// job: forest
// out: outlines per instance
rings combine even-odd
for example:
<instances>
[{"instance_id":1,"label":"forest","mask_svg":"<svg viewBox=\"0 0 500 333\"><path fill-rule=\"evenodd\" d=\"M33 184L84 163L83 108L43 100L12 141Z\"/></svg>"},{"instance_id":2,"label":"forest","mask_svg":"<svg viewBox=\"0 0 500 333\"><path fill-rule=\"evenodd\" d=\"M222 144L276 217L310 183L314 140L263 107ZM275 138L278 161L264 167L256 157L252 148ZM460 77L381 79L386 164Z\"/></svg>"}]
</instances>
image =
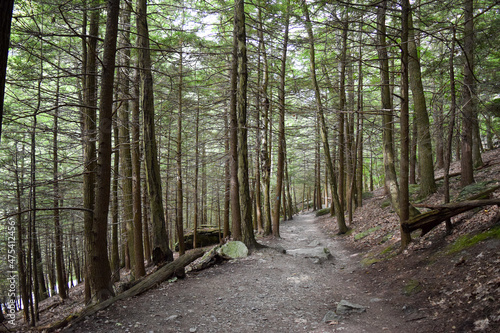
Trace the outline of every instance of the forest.
<instances>
[{"instance_id":1,"label":"forest","mask_svg":"<svg viewBox=\"0 0 500 333\"><path fill-rule=\"evenodd\" d=\"M356 209L361 208L365 194L382 187L399 219L401 251L411 243L413 230L421 229L424 234L443 222L451 233L450 217L460 213L455 206L422 222L422 209L412 201L411 190L422 200L442 188L444 205L450 202L450 179L459 175L461 188L475 183L474 171L483 165L482 153L500 147L500 4L498 0L395 0L234 0L148 0L43 0L7 1L0 3L1 90L0 195L0 310L16 309L30 326L37 326L40 301L54 295L67 300L69 288L84 282L86 304L102 303L117 293L112 284L120 280L120 270L130 271L133 280L145 276L148 266L161 266L194 248L203 247L203 233L216 234L216 243L230 239L242 241L250 250L258 248L261 237L280 238L280 222L308 209L330 213L338 234L349 234ZM467 210L487 203L475 201L466 205ZM458 160L458 174L451 172L450 165ZM442 180L434 176L437 169L443 169ZM487 204L499 204L497 198Z\"/></svg>"}]
</instances>

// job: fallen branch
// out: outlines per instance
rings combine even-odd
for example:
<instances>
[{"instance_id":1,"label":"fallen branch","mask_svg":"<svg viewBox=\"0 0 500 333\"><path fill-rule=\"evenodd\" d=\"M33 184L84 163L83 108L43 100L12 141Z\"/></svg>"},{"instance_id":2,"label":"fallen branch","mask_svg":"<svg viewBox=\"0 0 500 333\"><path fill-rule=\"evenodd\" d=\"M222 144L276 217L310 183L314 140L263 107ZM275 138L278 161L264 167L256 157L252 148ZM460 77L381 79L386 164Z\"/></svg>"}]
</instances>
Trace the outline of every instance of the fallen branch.
<instances>
[{"instance_id":1,"label":"fallen branch","mask_svg":"<svg viewBox=\"0 0 500 333\"><path fill-rule=\"evenodd\" d=\"M77 314L72 314L61 321L47 326L36 328L41 331L44 330L51 332L61 328L69 324L73 325L83 320L87 317L94 314L99 311L105 309L117 301L138 295L152 288L158 284L166 280L174 274L178 270L186 266L204 254L204 250L200 249L195 249L181 256L176 260L162 267L157 271L146 277L129 289L121 293L114 297L86 308L81 312Z\"/></svg>"},{"instance_id":2,"label":"fallen branch","mask_svg":"<svg viewBox=\"0 0 500 333\"><path fill-rule=\"evenodd\" d=\"M500 205L500 199L485 199L481 200L471 200L453 203L445 204L437 206L433 206L433 210L419 215L402 224L402 229L406 232L411 232L418 229L422 229L422 235L427 233L442 222L454 216L475 208L493 205Z\"/></svg>"}]
</instances>

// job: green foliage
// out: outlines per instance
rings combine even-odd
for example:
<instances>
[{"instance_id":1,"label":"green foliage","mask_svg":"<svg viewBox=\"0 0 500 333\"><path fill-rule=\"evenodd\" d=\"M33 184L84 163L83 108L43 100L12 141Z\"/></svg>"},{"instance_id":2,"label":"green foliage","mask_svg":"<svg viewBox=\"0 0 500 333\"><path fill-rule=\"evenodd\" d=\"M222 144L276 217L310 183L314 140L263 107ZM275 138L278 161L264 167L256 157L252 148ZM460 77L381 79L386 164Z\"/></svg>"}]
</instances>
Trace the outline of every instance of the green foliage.
<instances>
[{"instance_id":1,"label":"green foliage","mask_svg":"<svg viewBox=\"0 0 500 333\"><path fill-rule=\"evenodd\" d=\"M489 187L491 187L495 185L499 185L497 180L486 180L488 181L484 181L471 184L463 188L457 196L453 201L458 202L465 200L470 197L474 195L478 194L484 191Z\"/></svg>"},{"instance_id":2,"label":"green foliage","mask_svg":"<svg viewBox=\"0 0 500 333\"><path fill-rule=\"evenodd\" d=\"M446 248L446 253L449 255L457 253L462 251L475 245L480 242L484 241L488 239L494 239L492 238L500 239L500 226L496 226L488 231L474 235L465 235L460 237L451 244Z\"/></svg>"},{"instance_id":3,"label":"green foliage","mask_svg":"<svg viewBox=\"0 0 500 333\"><path fill-rule=\"evenodd\" d=\"M423 290L421 289L423 288L421 284L418 280L414 279L411 279L404 285L403 290L403 294L407 296L411 296L416 294Z\"/></svg>"},{"instance_id":4,"label":"green foliage","mask_svg":"<svg viewBox=\"0 0 500 333\"><path fill-rule=\"evenodd\" d=\"M375 232L381 228L380 226L376 226L376 227L371 228L363 232L359 233L355 235L354 234L354 239L357 240L359 240L369 235L370 234Z\"/></svg>"}]
</instances>

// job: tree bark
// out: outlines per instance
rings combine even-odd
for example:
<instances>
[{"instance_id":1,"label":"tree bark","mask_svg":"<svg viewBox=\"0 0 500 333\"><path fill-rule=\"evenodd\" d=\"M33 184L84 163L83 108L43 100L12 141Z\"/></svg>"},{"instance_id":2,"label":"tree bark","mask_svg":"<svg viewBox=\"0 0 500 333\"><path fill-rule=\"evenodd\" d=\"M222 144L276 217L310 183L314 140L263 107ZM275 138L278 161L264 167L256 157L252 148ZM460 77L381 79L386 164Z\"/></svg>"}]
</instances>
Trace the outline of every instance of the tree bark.
<instances>
[{"instance_id":1,"label":"tree bark","mask_svg":"<svg viewBox=\"0 0 500 333\"><path fill-rule=\"evenodd\" d=\"M270 201L270 170L271 166L270 153L270 145L268 145L269 129L270 103L268 94L269 76L269 67L266 48L264 39L261 6L258 7L259 23L259 27L258 31L260 48L263 53L263 60L264 74L261 88L263 96L263 114L264 122L263 126L262 143L260 154L261 156L262 180L264 184L263 193L263 215L264 235L269 235L272 231L271 206Z\"/></svg>"},{"instance_id":2,"label":"tree bark","mask_svg":"<svg viewBox=\"0 0 500 333\"><path fill-rule=\"evenodd\" d=\"M99 144L97 170L97 184L94 214L90 233L86 235L89 254L89 272L88 276L96 301L100 302L112 297L114 293L111 282L111 272L107 250L107 231L110 194L111 166L112 140L111 141L113 109L113 97L116 47L117 41L119 5L120 0L108 0L108 11L104 47L102 77L99 108Z\"/></svg>"},{"instance_id":3,"label":"tree bark","mask_svg":"<svg viewBox=\"0 0 500 333\"><path fill-rule=\"evenodd\" d=\"M237 29L236 22L235 22L233 30L233 41L230 78L230 91L229 120L230 153L229 157L230 161L230 179L231 211L232 233L233 240L241 240L242 235L241 226L241 216L238 171L238 125L237 102L238 72L238 50ZM235 5L235 15L237 9ZM234 20L236 21L236 14Z\"/></svg>"},{"instance_id":4,"label":"tree bark","mask_svg":"<svg viewBox=\"0 0 500 333\"><path fill-rule=\"evenodd\" d=\"M472 146L473 144L473 129L475 108L474 95L474 41L473 0L466 0L464 3L464 18L465 22L464 29L464 46L463 46L465 61L464 69L463 88L462 99L463 97L462 118L461 173L461 186L464 187L470 184L474 183Z\"/></svg>"},{"instance_id":5,"label":"tree bark","mask_svg":"<svg viewBox=\"0 0 500 333\"><path fill-rule=\"evenodd\" d=\"M96 146L97 136L96 131L97 85L97 42L99 31L99 10L96 8L100 5L100 0L93 0L91 3L93 9L90 15L88 44L85 39L82 40L83 48L88 50L84 57L83 71L84 77L84 102L83 127L84 162L83 185L83 207L87 209L84 213L84 234L89 236L92 232L93 218L95 203L96 160ZM89 238L85 237L85 274L85 303L90 302L92 295L91 285L89 276L90 250ZM86 16L84 16L84 27L86 27Z\"/></svg>"},{"instance_id":6,"label":"tree bark","mask_svg":"<svg viewBox=\"0 0 500 333\"><path fill-rule=\"evenodd\" d=\"M63 246L62 237L63 233L60 221L60 216L59 205L60 201L59 178L58 132L59 130L58 124L59 116L59 99L60 81L58 77L56 87L56 99L53 124L53 178L54 182L53 187L54 199L53 197L54 213L54 230L55 252L55 260L57 281L59 286L58 291L62 300L67 299L67 285L64 273ZM60 56L57 61L60 63Z\"/></svg>"},{"instance_id":7,"label":"tree bark","mask_svg":"<svg viewBox=\"0 0 500 333\"><path fill-rule=\"evenodd\" d=\"M256 247L257 243L254 235L252 219L252 204L250 196L248 151L247 124L247 82L248 78L247 65L246 35L245 24L245 13L244 0L235 0L235 23L237 47L238 73L237 106L238 130L238 170L241 217L241 234L243 243L250 249Z\"/></svg>"},{"instance_id":8,"label":"tree bark","mask_svg":"<svg viewBox=\"0 0 500 333\"><path fill-rule=\"evenodd\" d=\"M288 41L289 23L289 8L290 2L287 1L284 26L284 30L281 61L279 89L278 90L278 107L279 111L278 130L278 142L276 184L274 207L273 213L272 230L273 237L278 238L280 237L279 228L282 196L284 196L283 189L284 168L285 162L285 101L286 66ZM287 219L285 215L283 219Z\"/></svg>"},{"instance_id":9,"label":"tree bark","mask_svg":"<svg viewBox=\"0 0 500 333\"><path fill-rule=\"evenodd\" d=\"M9 48L10 40L11 23L13 11L14 4L14 0L4 0L0 2L0 142L1 140L3 113L4 97L6 77L6 72Z\"/></svg>"},{"instance_id":10,"label":"tree bark","mask_svg":"<svg viewBox=\"0 0 500 333\"><path fill-rule=\"evenodd\" d=\"M158 264L164 261L168 262L173 260L173 253L169 247L166 229L163 203L162 198L161 180L157 152L157 147L155 133L154 110L153 81L149 42L149 34L147 20L147 11L146 0L137 0L137 44L139 48L139 64L141 83L140 104L143 114L143 137L144 155L146 170L147 187L149 198L151 212L153 239L152 245L153 259L154 263Z\"/></svg>"},{"instance_id":11,"label":"tree bark","mask_svg":"<svg viewBox=\"0 0 500 333\"><path fill-rule=\"evenodd\" d=\"M177 152L176 156L177 174L177 187L176 194L177 192L176 203L177 203L176 210L176 228L178 240L179 248L179 255L183 255L185 251L184 236L183 225L184 221L183 216L183 195L182 160L182 114L183 108L182 102L183 68L182 70L183 62L183 53L181 47L179 62L179 76L178 99L179 108L178 112L177 123L178 127L177 132Z\"/></svg>"},{"instance_id":12,"label":"tree bark","mask_svg":"<svg viewBox=\"0 0 500 333\"><path fill-rule=\"evenodd\" d=\"M383 143L384 147L383 151L385 178L385 186L389 196L392 206L399 216L400 214L400 204L399 200L400 196L395 167L392 124L393 120L393 108L391 94L389 74L389 67L386 37L386 20L387 0L384 0L379 6L377 12L377 24L378 46L377 50L380 64L381 84L381 95L382 109Z\"/></svg>"},{"instance_id":13,"label":"tree bark","mask_svg":"<svg viewBox=\"0 0 500 333\"><path fill-rule=\"evenodd\" d=\"M400 123L401 131L401 148L400 171L400 212L401 234L401 248L406 248L411 241L411 234L404 229L403 225L408 220L410 215L409 190L409 84L408 80L409 76L409 31L411 24L409 23L411 14L409 0L402 0L402 29L401 44L402 52L401 56L402 78L402 94ZM433 169L431 169L432 173L432 180L434 183ZM432 156L431 158L431 167L432 165ZM420 127L420 122L418 126ZM415 93L414 98L415 101Z\"/></svg>"},{"instance_id":14,"label":"tree bark","mask_svg":"<svg viewBox=\"0 0 500 333\"><path fill-rule=\"evenodd\" d=\"M430 125L422 81L421 74L421 68L417 48L415 32L413 25L412 15L410 11L408 19L408 43L404 45L408 50L408 71L411 78L410 82L414 105L415 116L417 123L417 137L418 159L420 174L420 196L425 197L435 192L437 188L434 178L433 156L430 129Z\"/></svg>"}]
</instances>

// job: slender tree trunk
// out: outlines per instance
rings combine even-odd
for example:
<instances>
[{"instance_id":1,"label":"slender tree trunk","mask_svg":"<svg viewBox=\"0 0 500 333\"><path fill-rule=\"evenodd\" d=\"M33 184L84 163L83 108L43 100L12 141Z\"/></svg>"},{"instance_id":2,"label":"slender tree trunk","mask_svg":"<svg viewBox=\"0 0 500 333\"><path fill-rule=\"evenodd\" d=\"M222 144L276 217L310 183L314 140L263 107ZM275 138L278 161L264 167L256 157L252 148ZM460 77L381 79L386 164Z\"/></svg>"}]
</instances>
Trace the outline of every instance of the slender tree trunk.
<instances>
[{"instance_id":1,"label":"slender tree trunk","mask_svg":"<svg viewBox=\"0 0 500 333\"><path fill-rule=\"evenodd\" d=\"M238 42L237 35L236 14L233 32L233 44L231 64L230 99L229 111L230 125L230 153L231 195L231 209L232 231L232 238L235 240L241 240L242 238L241 224L240 193L239 195L240 188L238 176L239 167L238 166L238 124L237 101L238 75ZM235 15L237 5L235 1Z\"/></svg>"},{"instance_id":2,"label":"slender tree trunk","mask_svg":"<svg viewBox=\"0 0 500 333\"><path fill-rule=\"evenodd\" d=\"M178 240L179 248L179 256L185 253L184 235L183 228L183 196L182 163L182 105L182 89L183 81L182 83L183 75L182 69L183 63L183 55L182 48L180 52L179 67L179 77L178 100L179 107L178 114L177 145L177 153L176 157L177 169L177 193L176 224L176 228Z\"/></svg>"},{"instance_id":3,"label":"slender tree trunk","mask_svg":"<svg viewBox=\"0 0 500 333\"><path fill-rule=\"evenodd\" d=\"M196 110L195 127L195 164L194 169L195 167L194 180L194 205L193 234L193 240L192 247L193 249L197 247L196 242L197 244L197 234L199 211L198 202L199 198L198 189L199 165L200 160L199 155L199 103Z\"/></svg>"},{"instance_id":4,"label":"slender tree trunk","mask_svg":"<svg viewBox=\"0 0 500 333\"><path fill-rule=\"evenodd\" d=\"M1 141L2 126L3 112L4 96L6 76L7 61L8 57L10 39L11 23L13 11L14 4L14 0L2 0L0 3L0 139Z\"/></svg>"},{"instance_id":5,"label":"slender tree trunk","mask_svg":"<svg viewBox=\"0 0 500 333\"><path fill-rule=\"evenodd\" d=\"M258 7L259 23L259 29L258 31L260 48L263 53L263 57L264 75L261 89L263 96L263 115L264 121L263 128L264 132L262 135L262 145L260 154L261 156L262 180L264 184L263 199L263 215L264 235L269 235L272 231L271 209L270 198L270 171L271 167L270 150L270 145L268 145L270 108L270 102L268 94L269 74L269 66L267 58L267 53L264 40L261 7Z\"/></svg>"},{"instance_id":6,"label":"slender tree trunk","mask_svg":"<svg viewBox=\"0 0 500 333\"><path fill-rule=\"evenodd\" d=\"M473 133L475 106L474 95L475 90L474 77L474 30L473 11L474 9L473 0L466 0L464 3L464 18L465 22L464 29L464 39L463 46L465 59L464 64L463 92L462 95L463 100L462 115L462 125L461 166L461 184L463 187L468 185L474 183L473 166L473 154L472 150L473 140Z\"/></svg>"},{"instance_id":7,"label":"slender tree trunk","mask_svg":"<svg viewBox=\"0 0 500 333\"><path fill-rule=\"evenodd\" d=\"M289 11L290 1L287 1L285 17L285 23L282 50L279 87L278 94L278 107L279 111L278 132L278 158L277 163L276 186L275 194L276 198L274 204L272 230L273 237L280 237L279 229L280 215L282 196L284 200L285 193L282 194L284 173L285 155L285 95L286 73L287 50L288 44L289 18ZM287 219L285 215L283 219Z\"/></svg>"},{"instance_id":8,"label":"slender tree trunk","mask_svg":"<svg viewBox=\"0 0 500 333\"><path fill-rule=\"evenodd\" d=\"M53 186L54 200L53 198L54 214L54 229L55 251L55 260L57 280L59 287L58 289L61 299L67 299L67 286L64 274L63 246L62 241L62 235L63 233L60 218L59 204L60 200L59 179L59 169L58 140L59 100L59 94L60 82L58 77L56 87L56 103L54 112L53 131L53 178L54 182ZM58 59L58 63L60 63L60 56Z\"/></svg>"},{"instance_id":9,"label":"slender tree trunk","mask_svg":"<svg viewBox=\"0 0 500 333\"><path fill-rule=\"evenodd\" d=\"M131 54L130 29L132 5L127 3L122 13L123 25L120 42L123 48L122 58L120 60L122 67L119 72L119 84L120 82L122 100L118 112L119 124L120 170L122 178L123 205L124 211L123 217L127 226L128 236L129 251L134 277L138 278L145 275L142 233L142 224L140 214L136 219L134 207L140 211L140 201L141 203L140 192L137 196L134 192L133 162L138 162L132 160L132 149L130 130L131 125L130 121L131 105L129 102L130 96L130 74ZM131 107L137 107L137 101ZM139 201L139 205L135 205L135 201Z\"/></svg>"},{"instance_id":10,"label":"slender tree trunk","mask_svg":"<svg viewBox=\"0 0 500 333\"><path fill-rule=\"evenodd\" d=\"M84 218L84 234L88 235L92 232L93 218L93 213L95 205L95 186L96 176L95 174L97 166L96 159L96 144L97 138L96 131L97 85L97 41L99 29L99 10L96 8L100 5L100 0L93 0L91 3L92 10L90 16L88 44L85 38L82 42L84 50L88 47L83 68L84 68L84 105L83 126L84 162L83 185L83 205L87 210L83 212ZM85 236L85 245L84 272L85 280L85 303L88 304L92 296L92 292L89 274L90 253L89 246L90 248L89 240ZM85 19L84 27L86 27Z\"/></svg>"},{"instance_id":11,"label":"slender tree trunk","mask_svg":"<svg viewBox=\"0 0 500 333\"><path fill-rule=\"evenodd\" d=\"M257 69L257 86L256 101L255 124L256 129L255 146L255 171L254 169L255 184L254 188L255 194L255 212L256 228L259 234L264 234L264 229L262 215L261 174L260 161L261 143L261 123L260 119L261 115L261 92L260 88L262 84L262 79L261 68L262 64L261 57L263 45L260 41L262 30L259 33L259 41L257 54L258 58ZM258 13L260 22L262 19L260 6L259 5ZM261 21L259 25L263 25Z\"/></svg>"},{"instance_id":12,"label":"slender tree trunk","mask_svg":"<svg viewBox=\"0 0 500 333\"><path fill-rule=\"evenodd\" d=\"M235 0L235 21L237 48L238 71L237 107L238 129L238 174L240 190L241 226L241 230L242 240L249 249L254 248L257 244L254 234L252 220L252 204L250 196L248 151L247 124L247 82L248 78L247 65L246 33L245 29L245 13L244 0Z\"/></svg>"},{"instance_id":13,"label":"slender tree trunk","mask_svg":"<svg viewBox=\"0 0 500 333\"><path fill-rule=\"evenodd\" d=\"M225 162L225 180L224 185L225 183L224 202L224 211L223 234L223 238L226 239L230 236L230 215L231 193L231 178L230 161L228 157ZM228 115L227 112L224 116L225 130L226 134L225 143L225 155L229 156L230 147L229 146L229 126Z\"/></svg>"},{"instance_id":14,"label":"slender tree trunk","mask_svg":"<svg viewBox=\"0 0 500 333\"><path fill-rule=\"evenodd\" d=\"M29 302L30 304L28 293L25 258L26 258L23 240L26 239L25 234L25 229L23 226L23 221L21 212L22 210L22 180L23 174L20 175L19 168L18 154L16 150L15 160L16 159L15 175L16 187L16 200L18 215L17 213L16 228L16 243L18 271L19 287L22 304L24 320L26 323L30 322Z\"/></svg>"},{"instance_id":15,"label":"slender tree trunk","mask_svg":"<svg viewBox=\"0 0 500 333\"><path fill-rule=\"evenodd\" d=\"M417 183L416 178L417 180L417 122L415 118L416 117L413 117L412 126L411 142L410 155L410 169L409 180L410 184L415 184Z\"/></svg>"},{"instance_id":16,"label":"slender tree trunk","mask_svg":"<svg viewBox=\"0 0 500 333\"><path fill-rule=\"evenodd\" d=\"M358 112L357 117L357 166L356 170L357 176L356 182L357 188L356 187L357 197L357 207L362 207L363 187L363 169L364 165L363 154L363 122L364 118L363 111L364 107L363 92L363 77L362 44L361 45L362 37L362 24L360 21L360 40L359 53L358 76L358 99L357 108Z\"/></svg>"},{"instance_id":17,"label":"slender tree trunk","mask_svg":"<svg viewBox=\"0 0 500 333\"><path fill-rule=\"evenodd\" d=\"M454 26L452 29L452 40L450 49L449 68L450 90L450 117L448 126L448 134L446 142L446 150L444 156L444 202L445 204L450 202L450 194L449 175L450 167L452 159L452 152L453 136L455 124L456 116L456 91L454 65L455 46L456 30ZM451 219L446 219L446 229L448 233L451 233L452 226Z\"/></svg>"},{"instance_id":18,"label":"slender tree trunk","mask_svg":"<svg viewBox=\"0 0 500 333\"><path fill-rule=\"evenodd\" d=\"M166 229L162 197L161 180L159 166L155 133L154 110L153 81L149 42L149 34L147 20L147 11L146 0L137 0L137 44L139 48L139 64L141 83L140 103L143 113L143 133L144 156L146 167L146 177L151 213L153 231L153 240L152 247L154 264L158 264L164 261L173 261L173 254L169 247Z\"/></svg>"},{"instance_id":19,"label":"slender tree trunk","mask_svg":"<svg viewBox=\"0 0 500 333\"><path fill-rule=\"evenodd\" d=\"M119 172L119 164L120 154L119 150L114 152L113 170L112 191L111 213L112 217L111 254L111 276L112 283L118 282L120 279L120 267L119 244L118 240L119 236L118 226L119 224L119 202L118 198ZM113 129L115 142L119 142L119 131L117 126L115 125Z\"/></svg>"},{"instance_id":20,"label":"slender tree trunk","mask_svg":"<svg viewBox=\"0 0 500 333\"><path fill-rule=\"evenodd\" d=\"M89 272L88 277L97 302L103 301L113 296L114 292L111 283L111 272L107 250L107 226L109 207L110 191L112 140L111 141L113 109L113 97L116 45L118 28L119 0L109 0L104 45L103 64L99 111L99 144L97 170L97 182L95 208L91 230L86 236L89 255Z\"/></svg>"},{"instance_id":21,"label":"slender tree trunk","mask_svg":"<svg viewBox=\"0 0 500 333\"><path fill-rule=\"evenodd\" d=\"M401 60L402 70L402 99L400 123L401 129L401 150L400 173L401 180L400 183L400 213L401 235L401 246L403 249L407 247L411 240L411 234L403 230L402 225L408 220L410 215L409 190L409 84L408 80L409 74L409 47L408 43L409 37L409 30L411 26L410 19L411 16L409 0L402 0L402 36L401 40L402 56ZM432 180L434 180L432 169ZM414 98L415 101L415 93Z\"/></svg>"},{"instance_id":22,"label":"slender tree trunk","mask_svg":"<svg viewBox=\"0 0 500 333\"><path fill-rule=\"evenodd\" d=\"M409 81L411 88L415 113L417 124L417 137L418 159L420 174L420 196L425 197L435 192L437 188L434 178L433 156L430 131L430 125L422 81L419 57L415 40L415 31L413 27L412 14L409 12L408 23L408 43L404 46L408 48L408 69L411 80Z\"/></svg>"},{"instance_id":23,"label":"slender tree trunk","mask_svg":"<svg viewBox=\"0 0 500 333\"><path fill-rule=\"evenodd\" d=\"M344 113L346 106L346 90L345 86L346 74L347 50L347 36L348 26L347 17L345 17L342 26L342 47L340 63L339 91L340 95L338 119L338 126L339 130L338 137L338 154L339 159L338 166L338 192L340 203L342 210L346 207L345 203L346 193L345 187L346 179L346 174L345 169L346 163L345 154L346 156L345 141L345 118Z\"/></svg>"},{"instance_id":24,"label":"slender tree trunk","mask_svg":"<svg viewBox=\"0 0 500 333\"><path fill-rule=\"evenodd\" d=\"M321 136L328 170L333 204L339 230L340 234L346 233L348 229L345 223L344 213L339 200L337 189L337 181L330 152L328 136L319 87L316 77L314 39L310 17L306 2L302 1L302 7L305 17L306 28L309 39L309 49L311 78L314 90L318 115L320 119L321 131Z\"/></svg>"},{"instance_id":25,"label":"slender tree trunk","mask_svg":"<svg viewBox=\"0 0 500 333\"><path fill-rule=\"evenodd\" d=\"M385 181L385 186L390 198L392 206L396 212L400 215L400 205L399 200L400 196L395 167L392 124L393 120L393 108L390 88L389 67L386 38L386 26L385 22L387 6L387 0L385 0L378 6L377 21L378 47L378 54L380 63L381 81L381 94L383 118L383 138L384 150L383 155L384 159Z\"/></svg>"}]
</instances>

